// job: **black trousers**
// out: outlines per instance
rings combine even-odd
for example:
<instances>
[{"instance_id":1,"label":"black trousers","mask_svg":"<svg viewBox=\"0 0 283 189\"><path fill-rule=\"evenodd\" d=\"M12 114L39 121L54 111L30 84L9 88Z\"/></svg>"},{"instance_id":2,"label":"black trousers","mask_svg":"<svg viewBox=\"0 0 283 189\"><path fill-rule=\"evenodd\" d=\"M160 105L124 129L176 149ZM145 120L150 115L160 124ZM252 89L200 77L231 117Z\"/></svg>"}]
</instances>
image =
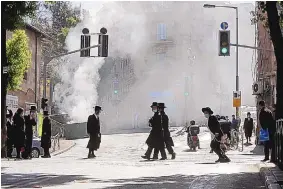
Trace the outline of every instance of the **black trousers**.
<instances>
[{"instance_id":1,"label":"black trousers","mask_svg":"<svg viewBox=\"0 0 283 189\"><path fill-rule=\"evenodd\" d=\"M48 148L44 148L44 156L50 156L49 148L47 147Z\"/></svg>"},{"instance_id":2,"label":"black trousers","mask_svg":"<svg viewBox=\"0 0 283 189\"><path fill-rule=\"evenodd\" d=\"M270 135L269 136L269 141L265 141L264 144L264 149L265 159L269 159L269 158L270 148L271 150L271 160L273 160L274 162L275 158L275 146L274 135L272 134Z\"/></svg>"},{"instance_id":3,"label":"black trousers","mask_svg":"<svg viewBox=\"0 0 283 189\"><path fill-rule=\"evenodd\" d=\"M224 158L224 153L221 149L220 146L220 142L218 142L218 141L214 139L213 141L212 139L210 146L213 151L217 154L219 158Z\"/></svg>"},{"instance_id":4,"label":"black trousers","mask_svg":"<svg viewBox=\"0 0 283 189\"><path fill-rule=\"evenodd\" d=\"M30 156L31 158L32 144L32 137L28 137L26 141L25 151L26 151L27 156Z\"/></svg>"},{"instance_id":5,"label":"black trousers","mask_svg":"<svg viewBox=\"0 0 283 189\"><path fill-rule=\"evenodd\" d=\"M152 157L157 158L158 158L158 154L160 150L161 153L161 157L166 159L167 157L166 153L164 148L154 148L154 156ZM148 147L147 152L146 150L145 156L150 157L153 149L152 147Z\"/></svg>"}]
</instances>

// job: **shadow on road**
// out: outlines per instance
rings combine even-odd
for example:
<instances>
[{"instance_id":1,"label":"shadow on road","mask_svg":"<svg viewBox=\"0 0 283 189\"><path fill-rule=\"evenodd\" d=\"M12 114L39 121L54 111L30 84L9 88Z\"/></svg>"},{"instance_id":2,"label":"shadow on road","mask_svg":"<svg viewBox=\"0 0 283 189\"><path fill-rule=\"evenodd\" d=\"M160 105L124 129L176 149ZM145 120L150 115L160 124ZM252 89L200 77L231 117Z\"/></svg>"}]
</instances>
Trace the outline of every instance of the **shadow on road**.
<instances>
[{"instance_id":1,"label":"shadow on road","mask_svg":"<svg viewBox=\"0 0 283 189\"><path fill-rule=\"evenodd\" d=\"M156 177L146 177L130 179L107 180L107 181L100 180L96 179L90 181L96 183L111 183L112 187L104 187L110 189L119 189L124 188L122 189L145 188L156 189L165 188L172 189L170 188L179 189L236 189L245 188L252 189L256 189L265 188L264 184L260 179L259 173L240 173L238 174L222 174L214 175L216 174L202 175L197 175L199 176L193 175L190 176L186 175L176 175ZM114 183L117 186L113 186Z\"/></svg>"},{"instance_id":2,"label":"shadow on road","mask_svg":"<svg viewBox=\"0 0 283 189\"><path fill-rule=\"evenodd\" d=\"M34 174L23 174L13 173L9 174L5 173L1 173L1 187L8 188L33 188L49 186L57 186L74 181L83 180L89 179L81 175L65 175L45 174L40 174L42 173Z\"/></svg>"},{"instance_id":3,"label":"shadow on road","mask_svg":"<svg viewBox=\"0 0 283 189\"><path fill-rule=\"evenodd\" d=\"M244 155L255 155L264 156L264 147L260 145L256 145L258 146L255 146L255 148L249 152L252 152L249 154L241 154Z\"/></svg>"},{"instance_id":4,"label":"shadow on road","mask_svg":"<svg viewBox=\"0 0 283 189\"><path fill-rule=\"evenodd\" d=\"M37 188L51 186L58 186L58 188L64 184L71 182L82 183L92 183L97 186L96 184L102 184L106 187L103 188L116 189L124 189L143 188L158 189L163 188L186 189L188 188L193 189L237 189L241 188L258 189L265 187L261 180L258 173L249 173L227 174L221 174L195 175L176 175L156 177L146 177L126 179L117 179L109 180L91 179L86 177L82 175L58 175L36 174L5 174L5 173L1 175L2 179L1 186L7 188ZM111 187L107 187L107 185L111 185Z\"/></svg>"}]
</instances>

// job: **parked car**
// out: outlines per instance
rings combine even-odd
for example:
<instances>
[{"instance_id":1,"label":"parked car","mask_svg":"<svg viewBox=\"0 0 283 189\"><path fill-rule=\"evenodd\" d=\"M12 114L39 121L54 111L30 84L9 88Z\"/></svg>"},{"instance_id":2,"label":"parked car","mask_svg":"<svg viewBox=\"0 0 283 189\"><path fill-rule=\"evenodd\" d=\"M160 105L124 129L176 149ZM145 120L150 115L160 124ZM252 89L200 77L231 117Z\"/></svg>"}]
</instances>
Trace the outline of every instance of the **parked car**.
<instances>
[{"instance_id":1,"label":"parked car","mask_svg":"<svg viewBox=\"0 0 283 189\"><path fill-rule=\"evenodd\" d=\"M32 158L38 158L42 155L44 155L44 151L42 147L41 146L41 139L37 137L33 137L32 152ZM16 149L14 148L12 153L12 157L16 157L17 153L16 154Z\"/></svg>"}]
</instances>

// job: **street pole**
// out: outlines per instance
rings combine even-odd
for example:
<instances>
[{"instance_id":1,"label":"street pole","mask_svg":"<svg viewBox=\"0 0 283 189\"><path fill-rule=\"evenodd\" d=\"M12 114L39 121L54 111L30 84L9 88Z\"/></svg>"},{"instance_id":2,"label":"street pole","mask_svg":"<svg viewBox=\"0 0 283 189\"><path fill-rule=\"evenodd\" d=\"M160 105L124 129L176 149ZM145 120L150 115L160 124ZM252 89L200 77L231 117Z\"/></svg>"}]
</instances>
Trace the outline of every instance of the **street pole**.
<instances>
[{"instance_id":1,"label":"street pole","mask_svg":"<svg viewBox=\"0 0 283 189\"><path fill-rule=\"evenodd\" d=\"M238 7L235 7L236 13L236 46L237 44L236 49L236 91L239 91L239 63L238 61L239 57L238 38ZM239 118L239 107L236 107L236 116L238 120Z\"/></svg>"}]
</instances>

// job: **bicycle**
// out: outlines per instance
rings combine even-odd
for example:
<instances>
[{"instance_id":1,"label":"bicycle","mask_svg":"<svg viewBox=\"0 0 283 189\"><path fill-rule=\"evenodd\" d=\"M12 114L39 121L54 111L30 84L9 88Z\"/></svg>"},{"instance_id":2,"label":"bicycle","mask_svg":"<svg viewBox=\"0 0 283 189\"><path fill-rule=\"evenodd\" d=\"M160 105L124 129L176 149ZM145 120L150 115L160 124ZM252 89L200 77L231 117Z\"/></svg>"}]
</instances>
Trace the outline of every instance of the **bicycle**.
<instances>
[{"instance_id":1,"label":"bicycle","mask_svg":"<svg viewBox=\"0 0 283 189\"><path fill-rule=\"evenodd\" d=\"M239 141L239 132L234 129L232 129L231 132L230 148L230 149L234 150L238 149Z\"/></svg>"}]
</instances>

